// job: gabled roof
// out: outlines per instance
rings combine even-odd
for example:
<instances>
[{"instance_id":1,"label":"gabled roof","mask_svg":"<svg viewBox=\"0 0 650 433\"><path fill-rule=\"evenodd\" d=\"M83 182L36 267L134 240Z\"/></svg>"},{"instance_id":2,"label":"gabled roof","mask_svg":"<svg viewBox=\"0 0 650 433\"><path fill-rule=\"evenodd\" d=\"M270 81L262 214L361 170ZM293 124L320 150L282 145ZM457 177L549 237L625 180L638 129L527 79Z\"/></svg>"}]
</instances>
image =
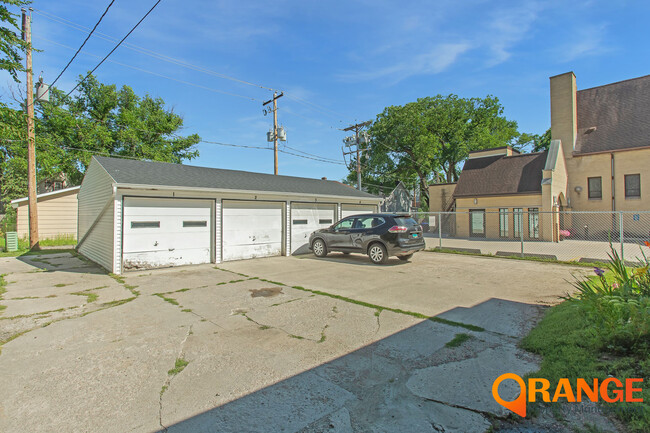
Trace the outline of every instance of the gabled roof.
<instances>
[{"instance_id":1,"label":"gabled roof","mask_svg":"<svg viewBox=\"0 0 650 433\"><path fill-rule=\"evenodd\" d=\"M81 186L68 187L70 188L61 189L45 193L37 194L37 200L44 198L52 197L62 195L77 194ZM28 197L25 197L12 200L11 203L13 207L18 207L19 204L28 202Z\"/></svg>"},{"instance_id":2,"label":"gabled roof","mask_svg":"<svg viewBox=\"0 0 650 433\"><path fill-rule=\"evenodd\" d=\"M501 155L478 158L470 158L465 163L454 192L454 197L470 197L490 195L531 194L541 193L542 174L546 162L547 152L534 153L509 156Z\"/></svg>"},{"instance_id":3,"label":"gabled roof","mask_svg":"<svg viewBox=\"0 0 650 433\"><path fill-rule=\"evenodd\" d=\"M160 186L171 187L260 192L335 196L379 200L379 197L360 191L336 181L276 175L242 171L202 167L170 163L134 160L97 156L92 157L103 167L118 185Z\"/></svg>"},{"instance_id":4,"label":"gabled roof","mask_svg":"<svg viewBox=\"0 0 650 433\"><path fill-rule=\"evenodd\" d=\"M575 152L579 154L636 148L650 146L650 75L646 76L579 91L577 93L577 135Z\"/></svg>"}]
</instances>

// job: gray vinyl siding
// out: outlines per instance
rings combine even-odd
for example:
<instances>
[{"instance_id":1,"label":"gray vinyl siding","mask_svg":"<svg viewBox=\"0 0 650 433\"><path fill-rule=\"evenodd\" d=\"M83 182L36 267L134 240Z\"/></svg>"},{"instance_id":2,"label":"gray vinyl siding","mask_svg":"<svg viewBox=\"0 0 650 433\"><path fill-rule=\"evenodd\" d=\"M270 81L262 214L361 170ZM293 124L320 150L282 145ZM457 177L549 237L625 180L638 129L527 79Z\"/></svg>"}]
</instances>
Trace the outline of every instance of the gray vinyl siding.
<instances>
[{"instance_id":1,"label":"gray vinyl siding","mask_svg":"<svg viewBox=\"0 0 650 433\"><path fill-rule=\"evenodd\" d=\"M86 172L78 197L78 241L82 240L107 204L110 199L111 203L78 249L81 254L110 271L114 270L114 204L112 199L113 191L113 179L93 158Z\"/></svg>"}]
</instances>

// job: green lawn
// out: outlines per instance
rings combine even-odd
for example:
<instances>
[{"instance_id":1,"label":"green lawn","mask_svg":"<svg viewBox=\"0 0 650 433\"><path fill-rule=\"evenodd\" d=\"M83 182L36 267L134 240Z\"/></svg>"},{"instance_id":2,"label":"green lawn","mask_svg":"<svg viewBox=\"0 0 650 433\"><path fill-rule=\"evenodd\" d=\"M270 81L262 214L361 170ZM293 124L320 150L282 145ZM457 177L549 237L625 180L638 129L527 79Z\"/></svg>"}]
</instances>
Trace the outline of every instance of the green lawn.
<instances>
[{"instance_id":1,"label":"green lawn","mask_svg":"<svg viewBox=\"0 0 650 433\"><path fill-rule=\"evenodd\" d=\"M565 301L549 310L542 321L521 343L522 348L542 356L541 370L528 376L533 377L542 377L551 380L551 390L555 389L558 379L566 377L575 385L575 380L580 377L588 379L593 378L603 379L611 375L621 380L628 378L643 378L643 403L623 403L603 404L603 410L611 413L625 423L630 432L650 432L650 389L648 385L650 378L650 357L647 352L622 354L612 352L610 347L605 347L588 315L585 305L575 301Z\"/></svg>"},{"instance_id":2,"label":"green lawn","mask_svg":"<svg viewBox=\"0 0 650 433\"><path fill-rule=\"evenodd\" d=\"M39 245L43 247L75 247L77 242L75 236L71 235L62 235L51 238L47 238L39 240ZM21 255L29 251L29 244L28 239L24 238L19 239L18 246L18 251L12 252L5 252L5 238L3 233L0 237L0 257L15 256Z\"/></svg>"}]
</instances>

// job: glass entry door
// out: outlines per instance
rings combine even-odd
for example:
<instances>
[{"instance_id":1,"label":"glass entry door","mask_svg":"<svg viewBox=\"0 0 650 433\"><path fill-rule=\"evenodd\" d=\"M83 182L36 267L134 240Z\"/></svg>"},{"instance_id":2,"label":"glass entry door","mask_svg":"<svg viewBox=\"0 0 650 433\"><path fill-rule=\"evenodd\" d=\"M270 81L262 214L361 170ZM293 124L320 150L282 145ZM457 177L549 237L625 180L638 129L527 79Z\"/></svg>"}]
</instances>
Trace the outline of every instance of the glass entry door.
<instances>
[{"instance_id":1,"label":"glass entry door","mask_svg":"<svg viewBox=\"0 0 650 433\"><path fill-rule=\"evenodd\" d=\"M485 212L484 208L479 210L470 210L470 237L485 237L486 228L485 221Z\"/></svg>"}]
</instances>

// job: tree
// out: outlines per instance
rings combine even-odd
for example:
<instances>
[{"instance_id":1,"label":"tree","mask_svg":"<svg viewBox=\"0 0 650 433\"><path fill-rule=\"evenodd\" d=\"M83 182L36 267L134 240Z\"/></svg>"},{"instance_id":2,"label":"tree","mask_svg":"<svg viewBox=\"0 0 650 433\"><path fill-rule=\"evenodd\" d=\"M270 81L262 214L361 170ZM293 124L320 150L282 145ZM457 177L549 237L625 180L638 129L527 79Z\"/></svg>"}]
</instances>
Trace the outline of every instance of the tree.
<instances>
[{"instance_id":1,"label":"tree","mask_svg":"<svg viewBox=\"0 0 650 433\"><path fill-rule=\"evenodd\" d=\"M519 147L517 123L504 118L503 108L496 97L490 96L483 98L461 98L454 94L447 96L426 97L405 105L387 107L378 116L370 128L371 140L368 151L363 156L365 183L381 184L390 181L394 185L401 179L408 188L419 187L423 205L428 206L428 184L433 180L453 182L458 179L460 163L466 159L470 151L507 145ZM370 187L370 192L378 191Z\"/></svg>"},{"instance_id":2,"label":"tree","mask_svg":"<svg viewBox=\"0 0 650 433\"><path fill-rule=\"evenodd\" d=\"M71 184L79 185L93 155L107 155L177 163L197 157L199 152L194 147L201 139L196 133L185 137L178 134L184 124L181 116L166 108L163 99L136 95L130 87L124 86L118 90L115 85L102 84L92 75L80 85L78 93L69 97L56 88L51 88L50 102L36 103L36 146L37 178L46 179L62 173L66 175ZM23 112L0 106L0 131L4 140L0 139L0 187L3 203L26 194L26 149L24 116Z\"/></svg>"},{"instance_id":3,"label":"tree","mask_svg":"<svg viewBox=\"0 0 650 433\"><path fill-rule=\"evenodd\" d=\"M26 43L18 36L23 31L18 24L17 19L18 15L9 12L7 5L18 6L23 6L31 3L31 1L21 0L0 0L0 70L6 70L13 77L14 81L19 82L17 73L26 71L22 63L22 58L19 52L27 48Z\"/></svg>"},{"instance_id":4,"label":"tree","mask_svg":"<svg viewBox=\"0 0 650 433\"><path fill-rule=\"evenodd\" d=\"M534 135L533 142L533 152L539 152L548 150L550 146L551 140L551 129L549 128L544 134L540 135Z\"/></svg>"}]
</instances>

